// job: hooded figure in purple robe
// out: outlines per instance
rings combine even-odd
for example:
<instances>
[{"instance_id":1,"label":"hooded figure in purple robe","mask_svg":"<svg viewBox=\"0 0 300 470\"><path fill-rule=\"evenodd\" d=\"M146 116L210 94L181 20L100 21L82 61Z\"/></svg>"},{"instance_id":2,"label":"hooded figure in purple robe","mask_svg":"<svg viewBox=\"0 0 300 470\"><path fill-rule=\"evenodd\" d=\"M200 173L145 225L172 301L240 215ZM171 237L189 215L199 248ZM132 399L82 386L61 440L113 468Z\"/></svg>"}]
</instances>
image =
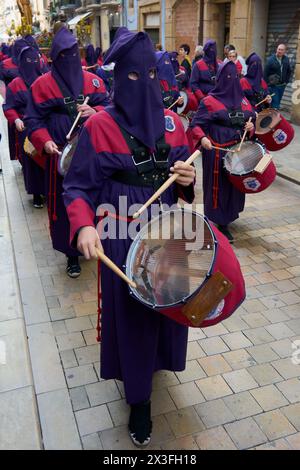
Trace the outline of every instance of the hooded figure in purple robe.
<instances>
[{"instance_id":1,"label":"hooded figure in purple robe","mask_svg":"<svg viewBox=\"0 0 300 470\"><path fill-rule=\"evenodd\" d=\"M83 85L83 75L78 44L76 38L65 28L61 28L56 34L53 40L50 55L52 60L51 73L60 87L66 90L75 100L82 91Z\"/></svg>"},{"instance_id":2,"label":"hooded figure in purple robe","mask_svg":"<svg viewBox=\"0 0 300 470\"><path fill-rule=\"evenodd\" d=\"M165 108L169 108L180 96L178 87L174 72L169 56L168 52L164 51L155 51L157 64L157 73L161 88L163 102ZM172 107L173 112L177 112L177 107L176 105Z\"/></svg>"},{"instance_id":3,"label":"hooded figure in purple robe","mask_svg":"<svg viewBox=\"0 0 300 470\"><path fill-rule=\"evenodd\" d=\"M216 85L212 90L201 102L197 112L194 117L191 124L193 139L196 146L200 145L202 138L208 137L216 147L228 147L239 142L243 134L245 125L250 116L254 124L256 115L250 103L244 96L235 64L231 62L227 62L218 69L216 80ZM215 149L207 150L203 148L202 151L204 203L204 211L209 220L219 225L220 230L232 241L232 235L228 232L227 225L239 217L239 213L244 210L245 195L234 187L229 180L223 164L224 151Z\"/></svg>"},{"instance_id":4,"label":"hooded figure in purple robe","mask_svg":"<svg viewBox=\"0 0 300 470\"><path fill-rule=\"evenodd\" d=\"M168 53L170 58L171 64L173 68L175 76L179 73L179 66L178 57L178 53L177 51L173 51Z\"/></svg>"},{"instance_id":5,"label":"hooded figure in purple robe","mask_svg":"<svg viewBox=\"0 0 300 470\"><path fill-rule=\"evenodd\" d=\"M214 40L208 40L205 44L203 48L204 56L203 54L203 59L206 64L213 70L215 75L216 75L218 69L217 54L217 48L216 41Z\"/></svg>"},{"instance_id":6,"label":"hooded figure in purple robe","mask_svg":"<svg viewBox=\"0 0 300 470\"><path fill-rule=\"evenodd\" d=\"M263 70L261 58L255 53L249 55L246 61L247 66L247 73L241 80L241 85L244 93L247 98L253 106L254 106L261 101L266 98L269 94L268 86L263 77ZM256 111L259 112L265 108L271 106L267 101L256 107ZM269 102L271 102L271 98L270 96Z\"/></svg>"},{"instance_id":7,"label":"hooded figure in purple robe","mask_svg":"<svg viewBox=\"0 0 300 470\"><path fill-rule=\"evenodd\" d=\"M247 68L247 73L245 76L251 85L254 90L254 91L259 92L260 90L261 85L261 81L263 77L263 71L262 62L260 58L256 53L252 53L246 60Z\"/></svg>"},{"instance_id":8,"label":"hooded figure in purple robe","mask_svg":"<svg viewBox=\"0 0 300 470\"><path fill-rule=\"evenodd\" d=\"M38 77L42 75L41 65L40 63L38 50L30 46L23 48L19 55L18 60L19 74L29 89L32 84Z\"/></svg>"},{"instance_id":9,"label":"hooded figure in purple robe","mask_svg":"<svg viewBox=\"0 0 300 470\"><path fill-rule=\"evenodd\" d=\"M85 97L89 97L86 111L90 114L96 112L109 103L103 82L92 74L82 69L77 41L70 31L63 27L58 31L54 37L51 50L52 66L51 70L35 81L31 88L31 94L26 112L25 123L29 133L29 138L33 145L40 154L47 152L46 165L46 192L51 236L53 248L65 254L67 258L67 274L71 277L77 277L81 274L78 259L79 253L69 246L69 222L63 202L62 191L63 178L58 172L57 168L58 152L62 150L67 142L67 136L78 114L78 105L82 105ZM88 116L83 116L74 132L79 132L79 127Z\"/></svg>"},{"instance_id":10,"label":"hooded figure in purple robe","mask_svg":"<svg viewBox=\"0 0 300 470\"><path fill-rule=\"evenodd\" d=\"M199 103L212 89L215 86L216 76L218 69L217 50L216 41L212 40L208 40L204 46L203 50L204 54L203 58L197 61L193 66L190 83L192 91L194 92Z\"/></svg>"},{"instance_id":11,"label":"hooded figure in purple robe","mask_svg":"<svg viewBox=\"0 0 300 470\"><path fill-rule=\"evenodd\" d=\"M156 57L151 39L145 32L133 33L122 27L105 56L105 63L115 62L115 91L113 104L87 121L81 133L71 167L64 181L65 202L71 225L71 243L76 246L77 232L84 226L94 226L94 219L97 208L100 204L108 204L115 209L117 214L116 235L102 240L103 249L107 256L121 268L125 264L128 251L132 241L128 233L128 208L133 204L142 204L154 193L153 183L142 185L141 180L129 183L127 177L138 178L138 168L135 164L130 146L130 139L135 136L145 155L162 137L170 148L167 167L172 166L176 160L187 160L189 153L185 132L178 116L174 113L163 108L158 78L156 72ZM131 406L129 426L130 432L141 443L149 443L151 428L149 399L151 394L153 372L163 369L174 371L185 369L187 341L187 328L146 307L130 295L126 284L107 267L101 263L102 316L101 323L101 378L106 379L118 379L123 381L127 401ZM170 205L176 202L179 194L191 202L193 198L193 185L186 187L174 185L162 194L162 202ZM123 207L119 200L120 194L127 200L127 208ZM127 237L122 236L124 225ZM81 158L83 151L88 158ZM129 134L125 139L124 130Z\"/></svg>"},{"instance_id":12,"label":"hooded figure in purple robe","mask_svg":"<svg viewBox=\"0 0 300 470\"><path fill-rule=\"evenodd\" d=\"M23 121L27 104L29 99L30 87L38 77L42 75L42 71L40 65L40 61L38 51L28 46L22 49L18 56L18 60L19 76L10 83L7 88L6 101L3 107L5 115L10 125L14 123L16 119ZM34 205L39 208L41 205L40 195L44 193L44 170L34 162L24 151L24 141L27 135L26 127L22 132L17 132L18 146L21 153L21 158L25 187L28 194L34 194Z\"/></svg>"}]
</instances>

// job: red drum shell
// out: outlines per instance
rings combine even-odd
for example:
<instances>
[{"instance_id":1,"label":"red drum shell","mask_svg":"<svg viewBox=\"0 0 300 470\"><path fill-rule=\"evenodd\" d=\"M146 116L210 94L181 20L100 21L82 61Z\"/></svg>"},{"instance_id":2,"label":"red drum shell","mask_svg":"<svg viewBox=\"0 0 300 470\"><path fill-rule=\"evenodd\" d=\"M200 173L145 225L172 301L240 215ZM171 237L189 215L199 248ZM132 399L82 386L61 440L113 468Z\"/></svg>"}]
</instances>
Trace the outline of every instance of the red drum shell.
<instances>
[{"instance_id":1,"label":"red drum shell","mask_svg":"<svg viewBox=\"0 0 300 470\"><path fill-rule=\"evenodd\" d=\"M196 97L192 91L187 89L186 91L188 98L188 100L186 108L184 110L184 114L186 114L191 111L197 111L198 107L198 102Z\"/></svg>"},{"instance_id":2,"label":"red drum shell","mask_svg":"<svg viewBox=\"0 0 300 470\"><path fill-rule=\"evenodd\" d=\"M231 182L237 189L243 193L253 194L258 193L266 189L271 185L274 180L276 176L276 168L274 163L272 159L263 173L259 173L255 171L249 173L244 175L234 175L227 172L228 177Z\"/></svg>"},{"instance_id":3,"label":"red drum shell","mask_svg":"<svg viewBox=\"0 0 300 470\"><path fill-rule=\"evenodd\" d=\"M294 129L292 125L280 114L281 120L276 126L267 133L263 134L256 134L260 141L265 144L266 148L271 151L278 151L284 148L291 142L294 137Z\"/></svg>"}]
</instances>

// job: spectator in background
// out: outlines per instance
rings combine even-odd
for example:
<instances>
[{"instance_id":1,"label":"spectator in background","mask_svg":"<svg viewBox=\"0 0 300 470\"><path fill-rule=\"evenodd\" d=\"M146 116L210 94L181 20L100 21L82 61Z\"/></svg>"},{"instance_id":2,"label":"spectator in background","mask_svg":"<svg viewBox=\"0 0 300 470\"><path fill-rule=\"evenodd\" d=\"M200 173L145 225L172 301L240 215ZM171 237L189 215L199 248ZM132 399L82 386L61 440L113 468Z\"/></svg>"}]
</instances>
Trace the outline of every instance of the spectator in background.
<instances>
[{"instance_id":1,"label":"spectator in background","mask_svg":"<svg viewBox=\"0 0 300 470\"><path fill-rule=\"evenodd\" d=\"M181 67L185 67L184 68L188 77L189 78L190 78L192 66L192 64L189 56L190 52L190 46L187 44L182 44L179 49L179 58Z\"/></svg>"},{"instance_id":2,"label":"spectator in background","mask_svg":"<svg viewBox=\"0 0 300 470\"><path fill-rule=\"evenodd\" d=\"M236 49L234 45L230 44L224 46L224 53L225 57L224 62L225 63L229 60L228 56L229 52L234 51L236 51ZM237 59L240 63L242 66L242 73L243 77L247 72L247 68L245 60L241 55L237 55Z\"/></svg>"},{"instance_id":3,"label":"spectator in background","mask_svg":"<svg viewBox=\"0 0 300 470\"><path fill-rule=\"evenodd\" d=\"M194 58L192 64L193 65L199 60L203 58L204 54L203 46L201 45L197 45L195 48L195 53Z\"/></svg>"},{"instance_id":4,"label":"spectator in background","mask_svg":"<svg viewBox=\"0 0 300 470\"><path fill-rule=\"evenodd\" d=\"M266 62L264 73L264 77L267 84L269 88L270 94L275 94L272 98L272 102L271 106L279 110L282 97L284 93L286 86L290 80L292 72L289 59L286 54L286 44L279 44L277 48L276 53L269 57Z\"/></svg>"},{"instance_id":5,"label":"spectator in background","mask_svg":"<svg viewBox=\"0 0 300 470\"><path fill-rule=\"evenodd\" d=\"M161 44L160 43L156 43L158 44L155 44L155 50L158 51L163 51L163 48Z\"/></svg>"},{"instance_id":6,"label":"spectator in background","mask_svg":"<svg viewBox=\"0 0 300 470\"><path fill-rule=\"evenodd\" d=\"M243 75L242 70L242 65L240 61L238 59L237 52L234 50L232 50L228 52L228 60L234 62L236 66L239 77L240 79Z\"/></svg>"}]
</instances>

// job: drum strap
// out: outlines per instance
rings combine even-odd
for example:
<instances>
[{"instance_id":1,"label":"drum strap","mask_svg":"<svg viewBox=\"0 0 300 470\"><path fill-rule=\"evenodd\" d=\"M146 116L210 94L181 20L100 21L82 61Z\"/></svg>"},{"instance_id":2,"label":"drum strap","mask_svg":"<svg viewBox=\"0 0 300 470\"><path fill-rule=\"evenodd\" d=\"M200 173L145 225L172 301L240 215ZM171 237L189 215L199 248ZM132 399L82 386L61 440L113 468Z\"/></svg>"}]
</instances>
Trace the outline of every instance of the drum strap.
<instances>
[{"instance_id":1,"label":"drum strap","mask_svg":"<svg viewBox=\"0 0 300 470\"><path fill-rule=\"evenodd\" d=\"M160 85L161 86L161 90L163 101L164 107L167 108L173 104L174 98L172 94L172 91L168 83L168 90L166 90Z\"/></svg>"},{"instance_id":2,"label":"drum strap","mask_svg":"<svg viewBox=\"0 0 300 470\"><path fill-rule=\"evenodd\" d=\"M168 178L168 158L171 146L165 142L165 136L163 135L156 143L156 150L151 154L149 149L144 146L133 136L129 134L126 130L119 126L123 136L128 146L132 153L132 158L137 172L121 170L114 173L111 177L114 180L126 184L134 186L141 186L152 187L156 190Z\"/></svg>"}]
</instances>

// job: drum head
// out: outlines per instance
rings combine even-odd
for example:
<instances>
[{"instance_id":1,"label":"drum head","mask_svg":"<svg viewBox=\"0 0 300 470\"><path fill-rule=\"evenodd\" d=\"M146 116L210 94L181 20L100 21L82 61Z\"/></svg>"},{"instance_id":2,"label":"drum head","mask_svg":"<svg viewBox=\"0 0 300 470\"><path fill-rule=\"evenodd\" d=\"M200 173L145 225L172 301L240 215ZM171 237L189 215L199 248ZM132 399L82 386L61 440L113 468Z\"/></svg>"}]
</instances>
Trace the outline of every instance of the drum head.
<instances>
[{"instance_id":1,"label":"drum head","mask_svg":"<svg viewBox=\"0 0 300 470\"><path fill-rule=\"evenodd\" d=\"M253 171L262 158L265 154L265 150L263 146L256 142L243 142L240 152L239 150L238 152L239 144L234 146L229 150L234 150L234 152L226 152L224 159L224 165L226 169L230 174L240 176L245 175Z\"/></svg>"},{"instance_id":2,"label":"drum head","mask_svg":"<svg viewBox=\"0 0 300 470\"><path fill-rule=\"evenodd\" d=\"M269 132L279 123L281 119L280 114L277 110L271 108L261 111L258 115L256 121L256 134L264 134Z\"/></svg>"},{"instance_id":3,"label":"drum head","mask_svg":"<svg viewBox=\"0 0 300 470\"><path fill-rule=\"evenodd\" d=\"M59 156L58 163L58 172L63 176L65 176L69 168L78 143L78 134L76 134L70 141L70 142L66 144L62 151L61 155Z\"/></svg>"},{"instance_id":4,"label":"drum head","mask_svg":"<svg viewBox=\"0 0 300 470\"><path fill-rule=\"evenodd\" d=\"M177 110L178 114L184 113L183 112L187 105L188 101L188 96L186 92L184 91L180 91L180 96L183 97L184 102L183 103L182 105L177 107Z\"/></svg>"},{"instance_id":5,"label":"drum head","mask_svg":"<svg viewBox=\"0 0 300 470\"><path fill-rule=\"evenodd\" d=\"M137 299L147 306L154 308L168 307L182 302L187 299L198 290L211 272L215 256L216 244L216 238L205 217L194 212L177 209L179 210L165 212L154 218L144 226L134 240L128 252L126 263L126 275L136 283L137 288L131 289Z\"/></svg>"},{"instance_id":6,"label":"drum head","mask_svg":"<svg viewBox=\"0 0 300 470\"><path fill-rule=\"evenodd\" d=\"M186 116L182 115L179 116L179 117L183 125L185 131L187 131L187 130L189 126L189 120Z\"/></svg>"}]
</instances>

